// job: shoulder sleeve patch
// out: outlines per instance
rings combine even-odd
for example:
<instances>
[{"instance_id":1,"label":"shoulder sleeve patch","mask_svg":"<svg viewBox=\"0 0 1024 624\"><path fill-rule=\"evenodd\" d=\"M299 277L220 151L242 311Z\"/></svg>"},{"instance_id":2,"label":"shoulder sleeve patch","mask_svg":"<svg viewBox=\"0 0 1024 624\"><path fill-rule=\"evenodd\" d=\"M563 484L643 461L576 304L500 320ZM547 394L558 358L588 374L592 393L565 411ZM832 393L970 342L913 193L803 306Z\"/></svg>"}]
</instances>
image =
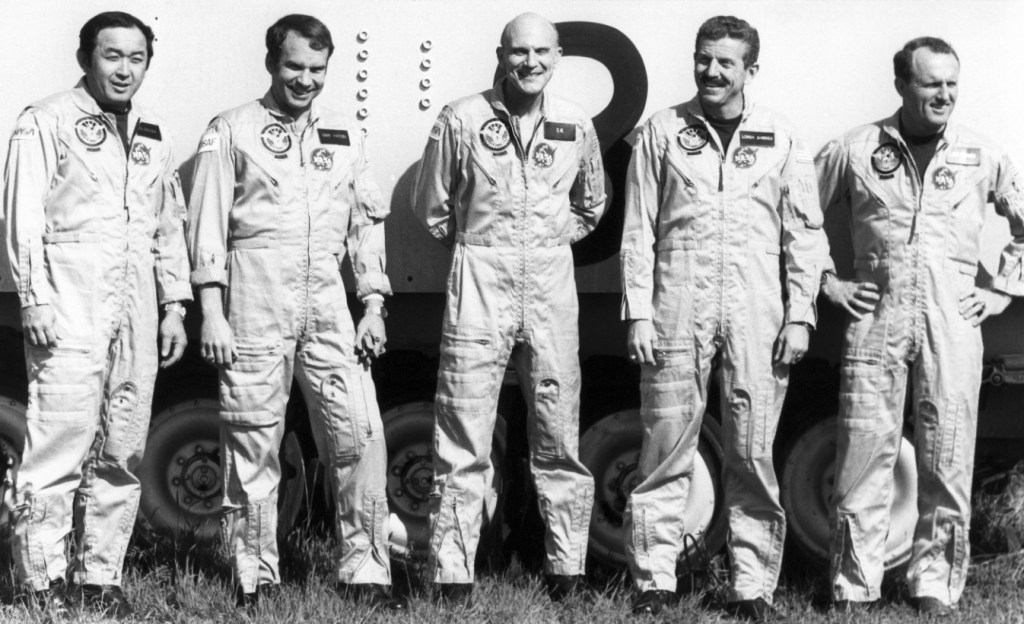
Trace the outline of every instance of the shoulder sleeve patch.
<instances>
[{"instance_id":1,"label":"shoulder sleeve patch","mask_svg":"<svg viewBox=\"0 0 1024 624\"><path fill-rule=\"evenodd\" d=\"M432 128L429 136L430 140L439 140L448 124L453 112L453 110L447 104L442 110Z\"/></svg>"},{"instance_id":2,"label":"shoulder sleeve patch","mask_svg":"<svg viewBox=\"0 0 1024 624\"><path fill-rule=\"evenodd\" d=\"M37 138L37 131L35 127L30 125L19 125L14 131L11 137L11 141L20 140L31 140Z\"/></svg>"},{"instance_id":3,"label":"shoulder sleeve patch","mask_svg":"<svg viewBox=\"0 0 1024 624\"><path fill-rule=\"evenodd\" d=\"M197 153L216 151L220 148L220 142L221 138L219 133L211 127L203 135L199 143Z\"/></svg>"}]
</instances>

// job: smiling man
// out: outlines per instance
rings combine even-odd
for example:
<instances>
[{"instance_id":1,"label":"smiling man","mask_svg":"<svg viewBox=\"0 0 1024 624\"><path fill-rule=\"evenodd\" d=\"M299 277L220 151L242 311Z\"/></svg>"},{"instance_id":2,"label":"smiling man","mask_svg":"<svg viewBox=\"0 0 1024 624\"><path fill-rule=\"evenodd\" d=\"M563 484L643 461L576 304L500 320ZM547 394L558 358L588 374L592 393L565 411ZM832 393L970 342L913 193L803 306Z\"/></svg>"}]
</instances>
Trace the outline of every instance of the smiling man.
<instances>
[{"instance_id":1,"label":"smiling man","mask_svg":"<svg viewBox=\"0 0 1024 624\"><path fill-rule=\"evenodd\" d=\"M803 148L791 125L778 114L754 103L744 90L758 73L759 38L756 29L736 17L722 16L705 21L697 33L693 70L698 92L692 100L655 114L640 130L629 168L621 259L624 289L623 318L629 323L627 348L632 359L641 365L641 416L644 432L639 469L640 481L631 494L625 516L626 557L639 592L633 613L658 614L675 595L676 566L686 534L696 529L680 525L689 490L713 362L720 357L725 499L730 530L728 544L732 573L728 610L741 617L762 621L772 616L772 596L780 570L786 526L772 459L772 445L787 386L789 367L804 355L816 316L815 306L824 240L811 157Z\"/></svg>"},{"instance_id":2,"label":"smiling man","mask_svg":"<svg viewBox=\"0 0 1024 624\"><path fill-rule=\"evenodd\" d=\"M414 211L433 236L448 246L454 246L442 335L439 377L435 402L434 489L432 496L430 557L438 596L453 603L470 601L475 557L485 499L497 495L488 489L491 447L497 403L509 358L514 362L528 407L530 463L545 524L546 576L551 598L561 600L578 587L584 568L593 491L593 478L578 459L579 365L576 293L570 244L586 236L595 227L604 207L604 177L599 141L589 117L576 105L544 91L561 56L556 28L540 15L523 14L506 24L497 53L501 77L492 89L457 100L444 108L431 131L417 175Z\"/></svg>"},{"instance_id":3,"label":"smiling man","mask_svg":"<svg viewBox=\"0 0 1024 624\"><path fill-rule=\"evenodd\" d=\"M851 315L842 357L837 465L832 514L831 592L839 610L852 610L879 599L896 460L902 439L907 375L911 374L914 433L918 471L918 518L907 575L910 594L922 614L949 615L963 592L969 559L970 499L983 350L980 322L1005 310L1012 296L1024 296L1024 181L1004 152L986 138L950 121L958 94L959 59L952 47L940 38L924 37L910 41L894 56L895 86L903 104L892 117L854 129L826 146L816 159L823 207L840 206L847 210L855 256L850 279L838 279L832 267L823 274L822 291ZM1013 238L1003 251L996 277L978 277L983 228L988 202L994 202L996 213L1007 218Z\"/></svg>"},{"instance_id":4,"label":"smiling man","mask_svg":"<svg viewBox=\"0 0 1024 624\"><path fill-rule=\"evenodd\" d=\"M188 240L193 267L192 282L199 289L203 312L202 349L205 358L220 369L226 540L235 572L236 602L247 607L275 592L279 583L277 533L277 490L281 475L278 453L285 427L285 412L294 376L304 394L319 455L325 462L336 504L337 578L341 594L392 610L405 609L405 599L392 598L387 542L388 507L385 490L386 450L369 362L383 351L385 340L383 297L391 292L385 271L384 220L389 211L369 171L361 130L343 116L317 104L334 47L327 26L311 16L289 14L267 29L265 65L271 80L270 90L260 99L216 116L200 141L189 207ZM347 251L355 276L357 294L366 311L354 329L339 268Z\"/></svg>"},{"instance_id":5,"label":"smiling man","mask_svg":"<svg viewBox=\"0 0 1024 624\"><path fill-rule=\"evenodd\" d=\"M112 12L95 15L81 28L77 61L85 75L76 87L25 108L11 138L5 175L4 205L7 249L20 298L29 382L25 445L15 495L13 551L19 578L35 599L61 609L72 598L115 617L129 616L133 608L120 588L122 564L136 513L140 488L133 471L142 458L157 368L176 363L186 347L182 301L191 300L183 226L184 211L170 138L156 118L133 103L153 56L153 31L131 14ZM75 561L69 566L65 557L66 539L74 527Z\"/></svg>"}]
</instances>

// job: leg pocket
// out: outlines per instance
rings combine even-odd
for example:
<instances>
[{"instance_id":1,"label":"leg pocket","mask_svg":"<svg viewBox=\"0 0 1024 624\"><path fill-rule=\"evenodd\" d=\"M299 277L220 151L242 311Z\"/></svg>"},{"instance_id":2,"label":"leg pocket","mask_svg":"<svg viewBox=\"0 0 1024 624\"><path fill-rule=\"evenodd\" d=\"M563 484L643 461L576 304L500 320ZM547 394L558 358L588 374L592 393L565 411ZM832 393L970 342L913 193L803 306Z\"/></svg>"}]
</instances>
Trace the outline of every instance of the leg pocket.
<instances>
[{"instance_id":1,"label":"leg pocket","mask_svg":"<svg viewBox=\"0 0 1024 624\"><path fill-rule=\"evenodd\" d=\"M533 388L535 411L534 421L530 430L531 446L534 453L549 457L560 458L564 456L563 442L565 435L565 429L566 411L563 406L563 385L558 377L548 372L538 372L539 380Z\"/></svg>"},{"instance_id":2,"label":"leg pocket","mask_svg":"<svg viewBox=\"0 0 1024 624\"><path fill-rule=\"evenodd\" d=\"M324 378L320 386L321 412L325 415L327 429L332 440L334 458L339 461L351 461L361 457L367 441L374 435L368 413L368 401L366 385L358 373L351 371L345 375L333 373Z\"/></svg>"}]
</instances>

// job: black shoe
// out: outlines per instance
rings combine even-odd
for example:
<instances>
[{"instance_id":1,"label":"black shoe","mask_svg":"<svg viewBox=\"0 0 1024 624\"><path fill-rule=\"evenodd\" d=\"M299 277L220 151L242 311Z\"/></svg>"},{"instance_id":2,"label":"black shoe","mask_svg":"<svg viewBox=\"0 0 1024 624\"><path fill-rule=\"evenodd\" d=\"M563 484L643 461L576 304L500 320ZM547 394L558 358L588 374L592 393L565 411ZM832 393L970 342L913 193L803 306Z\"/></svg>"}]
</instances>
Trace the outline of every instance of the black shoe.
<instances>
[{"instance_id":1,"label":"black shoe","mask_svg":"<svg viewBox=\"0 0 1024 624\"><path fill-rule=\"evenodd\" d=\"M759 597L751 600L743 600L727 603L726 608L727 613L734 617L754 622L769 622L773 620L778 616L778 612L763 598Z\"/></svg>"},{"instance_id":2,"label":"black shoe","mask_svg":"<svg viewBox=\"0 0 1024 624\"><path fill-rule=\"evenodd\" d=\"M434 590L433 594L435 601L451 607L456 607L460 606L467 607L471 604L473 588L473 583L434 583Z\"/></svg>"},{"instance_id":3,"label":"black shoe","mask_svg":"<svg viewBox=\"0 0 1024 624\"><path fill-rule=\"evenodd\" d=\"M947 605L938 599L933 597L921 597L915 599L915 606L919 616L941 618L952 616L954 612L954 607Z\"/></svg>"},{"instance_id":4,"label":"black shoe","mask_svg":"<svg viewBox=\"0 0 1024 624\"><path fill-rule=\"evenodd\" d=\"M76 587L82 596L83 606L90 611L120 620L131 617L134 613L134 607L123 591L121 587L116 585L106 585L84 584Z\"/></svg>"},{"instance_id":5,"label":"black shoe","mask_svg":"<svg viewBox=\"0 0 1024 624\"><path fill-rule=\"evenodd\" d=\"M256 591L252 592L244 592L241 586L236 586L235 591L235 603L236 607L244 609L252 609L256 608L261 600L272 600L280 595L280 585L272 583L261 583L256 587Z\"/></svg>"},{"instance_id":6,"label":"black shoe","mask_svg":"<svg viewBox=\"0 0 1024 624\"><path fill-rule=\"evenodd\" d=\"M50 582L49 586L46 590L28 591L18 596L18 600L28 609L35 609L56 616L66 616L73 602L63 579L58 579Z\"/></svg>"},{"instance_id":7,"label":"black shoe","mask_svg":"<svg viewBox=\"0 0 1024 624\"><path fill-rule=\"evenodd\" d=\"M675 598L675 593L667 590L649 590L641 593L635 600L632 607L632 613L635 615L659 615Z\"/></svg>"},{"instance_id":8,"label":"black shoe","mask_svg":"<svg viewBox=\"0 0 1024 624\"><path fill-rule=\"evenodd\" d=\"M550 599L554 602L561 602L570 597L581 593L585 588L585 583L583 575L555 575L545 575L545 585Z\"/></svg>"},{"instance_id":9,"label":"black shoe","mask_svg":"<svg viewBox=\"0 0 1024 624\"><path fill-rule=\"evenodd\" d=\"M395 612L403 612L408 610L408 600L403 596L394 596L390 585L367 583L349 584L339 583L337 588L338 592L344 599L359 602L363 602L376 609Z\"/></svg>"}]
</instances>

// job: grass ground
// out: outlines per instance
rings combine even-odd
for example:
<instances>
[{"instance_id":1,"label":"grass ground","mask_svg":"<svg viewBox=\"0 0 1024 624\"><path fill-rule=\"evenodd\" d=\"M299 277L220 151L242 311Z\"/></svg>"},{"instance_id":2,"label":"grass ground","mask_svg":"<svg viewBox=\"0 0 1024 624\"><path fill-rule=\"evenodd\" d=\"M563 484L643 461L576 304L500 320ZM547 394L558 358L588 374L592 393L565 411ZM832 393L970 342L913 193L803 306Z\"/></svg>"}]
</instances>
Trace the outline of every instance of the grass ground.
<instances>
[{"instance_id":1,"label":"grass ground","mask_svg":"<svg viewBox=\"0 0 1024 624\"><path fill-rule=\"evenodd\" d=\"M333 593L329 541L321 537L300 537L291 539L282 563L283 589L280 596L249 613L236 610L231 600L229 570L218 555L200 547L175 554L162 547L131 548L124 586L138 609L136 621L184 624L242 622L304 624L394 622L458 624L582 623L609 624L641 621L629 615L631 591L621 574L595 574L594 584L599 588L590 599L574 598L561 605L553 605L545 595L541 579L514 562L500 572L480 576L472 607L450 610L437 607L421 591L413 589L410 612L399 616L377 613L367 607L346 602ZM1024 552L990 558L972 565L968 585L956 617L948 621L993 624L1024 622ZM874 624L916 621L915 611L906 604L904 586L898 581L888 582L880 609L855 618L828 612L820 574L809 574L807 568L786 574L774 599L788 622L863 622ZM720 608L715 590L706 578L702 587L682 596L678 604L650 622L685 622L704 623L729 621ZM6 603L0 607L0 623L47 623L55 620L47 614ZM414 567L396 571L396 585L409 587L417 575ZM87 623L106 621L89 613L73 613L69 621ZM8 565L2 584L10 593L11 577Z\"/></svg>"}]
</instances>

